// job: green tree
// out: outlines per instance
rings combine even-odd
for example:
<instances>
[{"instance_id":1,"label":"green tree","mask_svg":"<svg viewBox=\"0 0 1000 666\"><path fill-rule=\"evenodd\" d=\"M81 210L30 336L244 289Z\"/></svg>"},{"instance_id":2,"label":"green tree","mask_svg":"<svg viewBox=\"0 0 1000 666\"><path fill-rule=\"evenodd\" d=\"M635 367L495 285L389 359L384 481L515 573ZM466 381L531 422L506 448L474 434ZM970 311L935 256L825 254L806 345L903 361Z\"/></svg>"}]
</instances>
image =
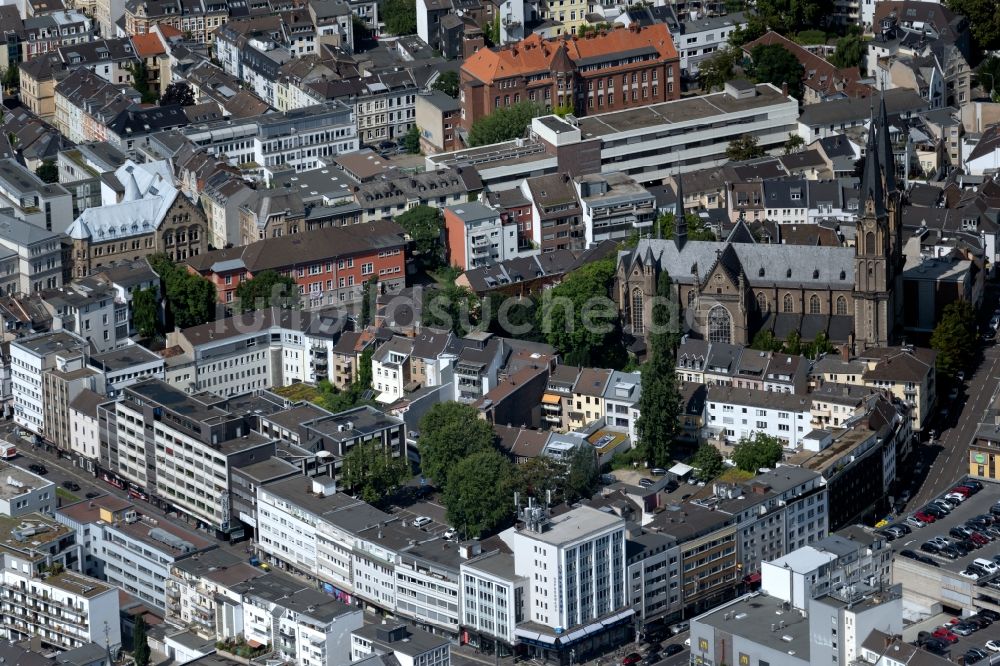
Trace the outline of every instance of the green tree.
<instances>
[{"instance_id":1,"label":"green tree","mask_svg":"<svg viewBox=\"0 0 1000 666\"><path fill-rule=\"evenodd\" d=\"M404 149L411 154L421 154L420 139L420 129L415 125L413 125L402 138L401 143Z\"/></svg>"},{"instance_id":2,"label":"green tree","mask_svg":"<svg viewBox=\"0 0 1000 666\"><path fill-rule=\"evenodd\" d=\"M756 16L764 25L773 30L782 34L791 34L820 25L825 10L823 4L818 0L756 0L755 4Z\"/></svg>"},{"instance_id":3,"label":"green tree","mask_svg":"<svg viewBox=\"0 0 1000 666\"><path fill-rule=\"evenodd\" d=\"M403 457L393 457L391 449L387 449L381 441L369 440L353 446L343 461L343 482L359 499L372 504L379 502L396 491L409 476L409 466Z\"/></svg>"},{"instance_id":4,"label":"green tree","mask_svg":"<svg viewBox=\"0 0 1000 666\"><path fill-rule=\"evenodd\" d=\"M783 449L779 439L761 432L756 432L750 437L742 437L733 449L732 460L738 469L756 474L762 468L772 468L782 459Z\"/></svg>"},{"instance_id":5,"label":"green tree","mask_svg":"<svg viewBox=\"0 0 1000 666\"><path fill-rule=\"evenodd\" d=\"M269 307L298 308L301 304L301 297L299 293L299 287L293 278L287 275L283 275L272 270L265 270L248 280L242 282L238 285L235 293L238 300L238 312L245 312L263 309Z\"/></svg>"},{"instance_id":6,"label":"green tree","mask_svg":"<svg viewBox=\"0 0 1000 666\"><path fill-rule=\"evenodd\" d=\"M639 415L636 425L638 444L647 462L656 467L665 467L671 461L671 447L676 435L681 400L677 388L675 353L678 339L678 323L672 315L673 291L671 277L664 270L657 280L656 299L652 306L649 341L649 358L641 367L642 390L639 401Z\"/></svg>"},{"instance_id":7,"label":"green tree","mask_svg":"<svg viewBox=\"0 0 1000 666\"><path fill-rule=\"evenodd\" d=\"M480 118L474 122L469 132L469 145L473 147L507 141L523 137L533 118L545 114L544 107L533 102L521 102L507 107L501 107L494 109L487 115Z\"/></svg>"},{"instance_id":8,"label":"green tree","mask_svg":"<svg viewBox=\"0 0 1000 666\"><path fill-rule=\"evenodd\" d=\"M365 393L372 389L372 377L371 360L374 348L370 346L363 352L358 364L358 375L355 381L342 391L338 391L327 381L321 381L318 385L320 396L316 402L325 409L334 413L339 413L360 406L373 403L365 398Z\"/></svg>"},{"instance_id":9,"label":"green tree","mask_svg":"<svg viewBox=\"0 0 1000 666\"><path fill-rule=\"evenodd\" d=\"M141 289L135 292L132 299L132 309L133 323L141 338L149 339L156 335L157 331L158 315L157 292L155 288Z\"/></svg>"},{"instance_id":10,"label":"green tree","mask_svg":"<svg viewBox=\"0 0 1000 666\"><path fill-rule=\"evenodd\" d=\"M820 332L815 339L804 346L802 350L803 355L810 359L816 359L822 354L827 354L836 350L830 341L826 333Z\"/></svg>"},{"instance_id":11,"label":"green tree","mask_svg":"<svg viewBox=\"0 0 1000 666\"><path fill-rule=\"evenodd\" d=\"M741 161L753 159L761 157L765 155L764 149L758 145L758 140L756 136L746 134L730 141L727 148L726 153L728 158L733 161Z\"/></svg>"},{"instance_id":12,"label":"green tree","mask_svg":"<svg viewBox=\"0 0 1000 666\"><path fill-rule=\"evenodd\" d=\"M566 276L559 285L543 292L537 312L537 327L545 336L547 342L558 350L566 363L573 365L608 367L620 367L626 362L616 310L609 296L616 269L614 256L584 265Z\"/></svg>"},{"instance_id":13,"label":"green tree","mask_svg":"<svg viewBox=\"0 0 1000 666\"><path fill-rule=\"evenodd\" d=\"M468 455L457 462L450 471L448 484L444 492L444 502L447 509L447 520L467 538L474 538L494 532L514 518L513 492L515 479L511 463L495 449L487 448Z\"/></svg>"},{"instance_id":14,"label":"green tree","mask_svg":"<svg viewBox=\"0 0 1000 666\"><path fill-rule=\"evenodd\" d=\"M492 20L483 27L484 38L488 46L500 46L500 18L499 13Z\"/></svg>"},{"instance_id":15,"label":"green tree","mask_svg":"<svg viewBox=\"0 0 1000 666\"><path fill-rule=\"evenodd\" d=\"M751 54L752 65L751 72L755 80L759 83L771 83L780 88L787 82L789 93L797 99L802 99L802 79L804 68L795 56L780 44L759 44L752 49Z\"/></svg>"},{"instance_id":16,"label":"green tree","mask_svg":"<svg viewBox=\"0 0 1000 666\"><path fill-rule=\"evenodd\" d=\"M3 72L3 86L8 90L15 90L19 89L19 67L14 64Z\"/></svg>"},{"instance_id":17,"label":"green tree","mask_svg":"<svg viewBox=\"0 0 1000 666\"><path fill-rule=\"evenodd\" d=\"M195 99L194 92L190 85L184 81L172 82L167 86L160 100L160 105L165 106L174 104L178 104L182 106L191 106L195 104Z\"/></svg>"},{"instance_id":18,"label":"green tree","mask_svg":"<svg viewBox=\"0 0 1000 666\"><path fill-rule=\"evenodd\" d=\"M538 303L530 294L517 297L512 297L507 294L497 291L491 291L483 302L481 317L482 321L487 321L487 329L496 335L537 342L543 342L545 337L536 325L538 317Z\"/></svg>"},{"instance_id":19,"label":"green tree","mask_svg":"<svg viewBox=\"0 0 1000 666\"><path fill-rule=\"evenodd\" d=\"M453 98L457 99L459 95L460 78L456 71L450 70L441 73L432 86L435 89L440 91Z\"/></svg>"},{"instance_id":20,"label":"green tree","mask_svg":"<svg viewBox=\"0 0 1000 666\"><path fill-rule=\"evenodd\" d=\"M930 344L937 354L936 365L938 373L947 378L954 377L956 373L969 368L975 357L977 348L975 311L969 301L959 300L951 303L945 307L941 317L932 334Z\"/></svg>"},{"instance_id":21,"label":"green tree","mask_svg":"<svg viewBox=\"0 0 1000 666\"><path fill-rule=\"evenodd\" d=\"M133 628L132 644L133 648L133 658L136 666L148 666L150 659L151 651L148 642L146 630L146 624L143 616L140 614L135 616Z\"/></svg>"},{"instance_id":22,"label":"green tree","mask_svg":"<svg viewBox=\"0 0 1000 666\"><path fill-rule=\"evenodd\" d=\"M531 497L543 503L547 500L549 493L551 493L553 503L559 501L562 491L559 481L560 477L565 473L565 465L550 456L542 455L530 459L516 466L515 488L524 498Z\"/></svg>"},{"instance_id":23,"label":"green tree","mask_svg":"<svg viewBox=\"0 0 1000 666\"><path fill-rule=\"evenodd\" d=\"M688 240L714 241L718 240L715 232L701 217L693 213L685 213ZM672 240L676 232L675 213L667 211L656 220L652 233L655 237Z\"/></svg>"},{"instance_id":24,"label":"green tree","mask_svg":"<svg viewBox=\"0 0 1000 666\"><path fill-rule=\"evenodd\" d=\"M58 169L55 162L52 160L45 160L35 171L36 175L45 183L54 183L58 182Z\"/></svg>"},{"instance_id":25,"label":"green tree","mask_svg":"<svg viewBox=\"0 0 1000 666\"><path fill-rule=\"evenodd\" d=\"M750 348L754 350L780 352L783 348L782 342L775 337L772 331L765 329L761 329L755 335L751 343Z\"/></svg>"},{"instance_id":26,"label":"green tree","mask_svg":"<svg viewBox=\"0 0 1000 666\"><path fill-rule=\"evenodd\" d=\"M379 6L379 16L384 17L385 27L389 34L398 36L415 34L417 30L416 4L411 0L384 0Z\"/></svg>"},{"instance_id":27,"label":"green tree","mask_svg":"<svg viewBox=\"0 0 1000 666\"><path fill-rule=\"evenodd\" d=\"M442 263L443 247L442 239L443 223L441 210L424 205L420 205L406 211L394 219L401 226L413 242L415 251L420 257L421 262L425 269L433 269Z\"/></svg>"},{"instance_id":28,"label":"green tree","mask_svg":"<svg viewBox=\"0 0 1000 666\"><path fill-rule=\"evenodd\" d=\"M994 102L1000 101L1000 57L996 56L990 56L983 61L975 70L976 78L976 85L980 86Z\"/></svg>"},{"instance_id":29,"label":"green tree","mask_svg":"<svg viewBox=\"0 0 1000 666\"><path fill-rule=\"evenodd\" d=\"M803 346L800 334L797 330L793 330L788 335L783 345L783 351L789 355L801 355Z\"/></svg>"},{"instance_id":30,"label":"green tree","mask_svg":"<svg viewBox=\"0 0 1000 666\"><path fill-rule=\"evenodd\" d=\"M734 78L735 67L741 61L741 53L739 49L731 46L727 46L720 49L699 64L699 77L701 86L706 93L723 89L725 84Z\"/></svg>"},{"instance_id":31,"label":"green tree","mask_svg":"<svg viewBox=\"0 0 1000 666\"><path fill-rule=\"evenodd\" d=\"M218 295L215 287L211 282L199 275L190 272L183 267L176 264L164 254L159 254L148 257L150 265L161 278L163 283L170 321L164 322L165 328L170 329L174 327L183 328L199 325L214 319Z\"/></svg>"},{"instance_id":32,"label":"green tree","mask_svg":"<svg viewBox=\"0 0 1000 666\"><path fill-rule=\"evenodd\" d=\"M158 92L150 87L148 68L144 60L140 59L132 64L128 69L132 77L132 86L141 96L141 102L144 104L152 104L156 103L159 97Z\"/></svg>"},{"instance_id":33,"label":"green tree","mask_svg":"<svg viewBox=\"0 0 1000 666\"><path fill-rule=\"evenodd\" d=\"M599 483L599 473L596 450L589 444L585 443L576 448L571 455L567 464L565 488L565 500L571 503L579 499L585 499L591 497Z\"/></svg>"},{"instance_id":34,"label":"green tree","mask_svg":"<svg viewBox=\"0 0 1000 666\"><path fill-rule=\"evenodd\" d=\"M419 448L423 475L431 480L440 488L447 488L451 474L458 462L474 453L490 449L495 439L495 435L491 427L486 421L479 418L479 413L474 407L456 402L451 401L436 404L424 415L420 422Z\"/></svg>"},{"instance_id":35,"label":"green tree","mask_svg":"<svg viewBox=\"0 0 1000 666\"><path fill-rule=\"evenodd\" d=\"M790 134L788 140L785 142L784 147L785 154L788 155L798 151L804 144L804 140L799 134Z\"/></svg>"},{"instance_id":36,"label":"green tree","mask_svg":"<svg viewBox=\"0 0 1000 666\"><path fill-rule=\"evenodd\" d=\"M848 35L838 39L835 51L831 57L830 62L839 68L862 67L867 50L867 45L860 35Z\"/></svg>"},{"instance_id":37,"label":"green tree","mask_svg":"<svg viewBox=\"0 0 1000 666\"><path fill-rule=\"evenodd\" d=\"M972 36L976 45L980 51L988 51L1000 49L1000 14L996 0L947 0L947 6L954 12L967 17Z\"/></svg>"},{"instance_id":38,"label":"green tree","mask_svg":"<svg viewBox=\"0 0 1000 666\"><path fill-rule=\"evenodd\" d=\"M362 305L359 324L362 329L374 324L374 314L378 292L377 276L373 276L364 283L362 294Z\"/></svg>"},{"instance_id":39,"label":"green tree","mask_svg":"<svg viewBox=\"0 0 1000 666\"><path fill-rule=\"evenodd\" d=\"M689 464L698 470L697 477L699 480L707 482L716 478L724 471L724 462L723 457L718 449L714 446L708 443L701 444Z\"/></svg>"},{"instance_id":40,"label":"green tree","mask_svg":"<svg viewBox=\"0 0 1000 666\"><path fill-rule=\"evenodd\" d=\"M460 336L466 335L479 321L479 298L467 288L448 283L436 290L427 292L428 296L422 311L422 324L427 327L450 330Z\"/></svg>"},{"instance_id":41,"label":"green tree","mask_svg":"<svg viewBox=\"0 0 1000 666\"><path fill-rule=\"evenodd\" d=\"M728 41L729 45L738 49L746 44L759 38L767 32L767 27L762 18L754 14L748 14L746 18L748 24L744 27L738 27L730 31Z\"/></svg>"}]
</instances>

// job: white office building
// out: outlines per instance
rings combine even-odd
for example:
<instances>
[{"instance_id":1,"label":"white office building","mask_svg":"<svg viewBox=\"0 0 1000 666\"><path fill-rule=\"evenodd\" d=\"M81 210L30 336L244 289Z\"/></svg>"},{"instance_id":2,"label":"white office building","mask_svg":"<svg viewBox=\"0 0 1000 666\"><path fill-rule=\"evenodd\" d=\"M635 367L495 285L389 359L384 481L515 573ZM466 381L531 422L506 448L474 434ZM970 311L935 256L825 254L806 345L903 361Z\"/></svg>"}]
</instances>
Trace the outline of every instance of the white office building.
<instances>
[{"instance_id":1,"label":"white office building","mask_svg":"<svg viewBox=\"0 0 1000 666\"><path fill-rule=\"evenodd\" d=\"M10 342L11 368L11 385L14 408L14 421L20 426L40 435L44 435L44 413L42 391L42 372L55 368L60 370L75 369L83 366L87 342L75 334L62 330L29 336Z\"/></svg>"},{"instance_id":2,"label":"white office building","mask_svg":"<svg viewBox=\"0 0 1000 666\"><path fill-rule=\"evenodd\" d=\"M56 488L55 484L22 468L4 463L0 463L0 515L15 518L33 513L50 514L56 505Z\"/></svg>"},{"instance_id":3,"label":"white office building","mask_svg":"<svg viewBox=\"0 0 1000 666\"><path fill-rule=\"evenodd\" d=\"M807 396L719 385L713 385L708 388L706 403L704 436L721 439L733 444L745 437L751 437L757 432L778 438L786 448L799 448L804 438L810 433L811 401Z\"/></svg>"}]
</instances>

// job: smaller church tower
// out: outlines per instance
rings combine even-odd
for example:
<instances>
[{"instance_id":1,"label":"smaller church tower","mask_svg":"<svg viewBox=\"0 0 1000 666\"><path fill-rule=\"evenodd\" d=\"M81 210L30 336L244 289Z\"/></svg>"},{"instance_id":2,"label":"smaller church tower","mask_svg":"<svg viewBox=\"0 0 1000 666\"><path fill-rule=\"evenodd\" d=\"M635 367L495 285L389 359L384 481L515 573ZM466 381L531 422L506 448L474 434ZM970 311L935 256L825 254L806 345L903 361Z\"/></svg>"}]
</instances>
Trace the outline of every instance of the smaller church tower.
<instances>
[{"instance_id":1,"label":"smaller church tower","mask_svg":"<svg viewBox=\"0 0 1000 666\"><path fill-rule=\"evenodd\" d=\"M676 177L677 186L676 192L674 241L678 250L682 250L687 241L687 229L686 218L684 210L684 198L682 182L682 177L679 172Z\"/></svg>"}]
</instances>

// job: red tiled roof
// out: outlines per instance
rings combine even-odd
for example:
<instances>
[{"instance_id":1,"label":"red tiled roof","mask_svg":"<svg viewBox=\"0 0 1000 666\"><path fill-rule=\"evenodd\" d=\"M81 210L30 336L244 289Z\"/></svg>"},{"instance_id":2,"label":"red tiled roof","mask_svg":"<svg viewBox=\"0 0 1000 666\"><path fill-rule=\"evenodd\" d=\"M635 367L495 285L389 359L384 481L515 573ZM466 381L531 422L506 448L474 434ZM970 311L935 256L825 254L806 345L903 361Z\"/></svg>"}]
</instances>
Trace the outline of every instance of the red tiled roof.
<instances>
[{"instance_id":1,"label":"red tiled roof","mask_svg":"<svg viewBox=\"0 0 1000 666\"><path fill-rule=\"evenodd\" d=\"M773 31L769 31L759 38L746 44L741 48L749 56L756 45L781 45L793 55L803 65L803 85L824 96L842 92L851 98L866 97L873 92L871 87L859 81L862 77L858 67L839 69L828 61L796 43Z\"/></svg>"},{"instance_id":2,"label":"red tiled roof","mask_svg":"<svg viewBox=\"0 0 1000 666\"><path fill-rule=\"evenodd\" d=\"M164 45L157 34L153 33L146 33L144 34L137 34L132 36L132 42L137 55L144 58L167 53Z\"/></svg>"}]
</instances>

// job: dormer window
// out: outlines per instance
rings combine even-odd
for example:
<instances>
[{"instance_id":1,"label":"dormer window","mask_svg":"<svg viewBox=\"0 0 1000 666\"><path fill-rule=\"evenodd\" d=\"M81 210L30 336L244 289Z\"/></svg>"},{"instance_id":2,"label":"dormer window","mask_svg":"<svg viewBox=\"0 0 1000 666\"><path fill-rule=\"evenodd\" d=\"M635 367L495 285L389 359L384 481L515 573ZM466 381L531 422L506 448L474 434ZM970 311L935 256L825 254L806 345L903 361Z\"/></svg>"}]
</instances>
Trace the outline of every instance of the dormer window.
<instances>
[{"instance_id":1,"label":"dormer window","mask_svg":"<svg viewBox=\"0 0 1000 666\"><path fill-rule=\"evenodd\" d=\"M792 276L792 269L790 268L788 268L786 272L786 278L791 278Z\"/></svg>"},{"instance_id":2,"label":"dormer window","mask_svg":"<svg viewBox=\"0 0 1000 666\"><path fill-rule=\"evenodd\" d=\"M813 274L813 279L819 279L819 271L818 269L814 269Z\"/></svg>"}]
</instances>

